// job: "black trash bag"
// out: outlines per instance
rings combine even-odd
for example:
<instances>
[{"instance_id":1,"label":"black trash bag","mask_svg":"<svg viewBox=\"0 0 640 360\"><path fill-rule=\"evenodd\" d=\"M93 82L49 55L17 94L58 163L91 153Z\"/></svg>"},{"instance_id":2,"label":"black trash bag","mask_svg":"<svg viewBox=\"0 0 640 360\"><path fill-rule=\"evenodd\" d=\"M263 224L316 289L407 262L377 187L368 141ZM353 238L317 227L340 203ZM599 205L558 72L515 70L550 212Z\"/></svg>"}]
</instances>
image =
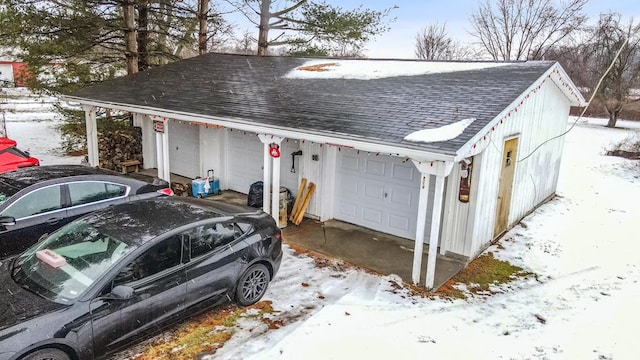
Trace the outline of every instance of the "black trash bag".
<instances>
[{"instance_id":1,"label":"black trash bag","mask_svg":"<svg viewBox=\"0 0 640 360\"><path fill-rule=\"evenodd\" d=\"M295 199L295 198L292 193L289 189L286 189L287 197L287 215L288 217L291 213Z\"/></svg>"},{"instance_id":2,"label":"black trash bag","mask_svg":"<svg viewBox=\"0 0 640 360\"><path fill-rule=\"evenodd\" d=\"M263 206L263 181L258 181L252 184L251 184L248 195L247 204L249 206L259 208Z\"/></svg>"}]
</instances>

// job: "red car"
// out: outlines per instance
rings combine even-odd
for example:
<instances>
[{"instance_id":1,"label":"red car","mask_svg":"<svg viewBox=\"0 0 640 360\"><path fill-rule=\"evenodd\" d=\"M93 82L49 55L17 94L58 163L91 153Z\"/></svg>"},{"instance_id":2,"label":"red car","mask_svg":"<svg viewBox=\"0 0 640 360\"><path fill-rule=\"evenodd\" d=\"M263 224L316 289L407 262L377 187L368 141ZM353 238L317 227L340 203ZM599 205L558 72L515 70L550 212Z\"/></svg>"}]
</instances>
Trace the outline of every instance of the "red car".
<instances>
[{"instance_id":1,"label":"red car","mask_svg":"<svg viewBox=\"0 0 640 360\"><path fill-rule=\"evenodd\" d=\"M27 153L18 149L16 141L5 137L0 137L0 173L18 169L19 168L34 166L39 166L39 160L31 156Z\"/></svg>"}]
</instances>

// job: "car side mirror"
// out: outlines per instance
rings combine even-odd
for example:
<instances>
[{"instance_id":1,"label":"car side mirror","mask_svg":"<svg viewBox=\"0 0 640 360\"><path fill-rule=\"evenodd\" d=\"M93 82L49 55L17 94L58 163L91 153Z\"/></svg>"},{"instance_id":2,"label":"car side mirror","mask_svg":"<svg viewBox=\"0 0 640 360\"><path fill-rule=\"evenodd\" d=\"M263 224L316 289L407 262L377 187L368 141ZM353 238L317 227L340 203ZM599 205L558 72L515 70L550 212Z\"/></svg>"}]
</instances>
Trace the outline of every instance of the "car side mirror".
<instances>
[{"instance_id":1,"label":"car side mirror","mask_svg":"<svg viewBox=\"0 0 640 360\"><path fill-rule=\"evenodd\" d=\"M8 216L0 216L0 225L3 226L12 226L16 225L16 220L14 217Z\"/></svg>"},{"instance_id":2,"label":"car side mirror","mask_svg":"<svg viewBox=\"0 0 640 360\"><path fill-rule=\"evenodd\" d=\"M132 298L134 293L134 289L132 287L123 285L119 285L115 287L111 290L110 297L117 300L126 300Z\"/></svg>"}]
</instances>

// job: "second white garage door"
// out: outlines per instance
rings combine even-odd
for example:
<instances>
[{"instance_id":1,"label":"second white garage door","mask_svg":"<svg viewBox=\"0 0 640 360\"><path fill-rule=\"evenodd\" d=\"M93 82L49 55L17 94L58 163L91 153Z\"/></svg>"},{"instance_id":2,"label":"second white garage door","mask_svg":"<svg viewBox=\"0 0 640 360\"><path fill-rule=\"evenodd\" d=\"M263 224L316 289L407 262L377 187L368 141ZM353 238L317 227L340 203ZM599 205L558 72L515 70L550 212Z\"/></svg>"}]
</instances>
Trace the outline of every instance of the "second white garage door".
<instances>
[{"instance_id":1,"label":"second white garage door","mask_svg":"<svg viewBox=\"0 0 640 360\"><path fill-rule=\"evenodd\" d=\"M415 239L420 179L420 174L412 163L396 157L370 155L365 152L358 153L352 150L342 150L338 155L336 182L336 193L334 215L336 219L359 225L378 231L410 239Z\"/></svg>"},{"instance_id":2,"label":"second white garage door","mask_svg":"<svg viewBox=\"0 0 640 360\"><path fill-rule=\"evenodd\" d=\"M263 145L255 133L247 133L240 131L229 131L228 146L227 169L230 189L244 194L248 193L250 185L257 181L263 181ZM295 194L298 186L298 173L291 173L292 161L291 153L295 151L299 148L297 141L291 139L288 141L283 141L281 145L281 175L280 182L282 186L287 188Z\"/></svg>"},{"instance_id":3,"label":"second white garage door","mask_svg":"<svg viewBox=\"0 0 640 360\"><path fill-rule=\"evenodd\" d=\"M169 121L169 142L170 168L171 172L186 177L193 178L203 175L199 173L199 127L188 123L182 123L175 121Z\"/></svg>"}]
</instances>

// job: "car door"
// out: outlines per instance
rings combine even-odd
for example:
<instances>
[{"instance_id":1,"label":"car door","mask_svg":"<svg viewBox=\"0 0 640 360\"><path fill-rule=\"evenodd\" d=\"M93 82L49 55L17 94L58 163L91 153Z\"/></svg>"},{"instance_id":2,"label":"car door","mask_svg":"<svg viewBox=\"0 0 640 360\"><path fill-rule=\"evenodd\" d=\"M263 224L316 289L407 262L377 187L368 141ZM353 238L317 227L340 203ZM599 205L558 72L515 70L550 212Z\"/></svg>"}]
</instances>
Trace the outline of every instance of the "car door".
<instances>
[{"instance_id":1,"label":"car door","mask_svg":"<svg viewBox=\"0 0 640 360\"><path fill-rule=\"evenodd\" d=\"M130 189L125 185L101 181L79 181L66 184L69 195L69 206L67 215L70 221L87 213L104 208L111 204L122 202Z\"/></svg>"},{"instance_id":2,"label":"car door","mask_svg":"<svg viewBox=\"0 0 640 360\"><path fill-rule=\"evenodd\" d=\"M111 288L120 285L131 287L134 291L133 296L128 299L113 299L107 294L94 299L91 304L94 351L95 354L104 354L113 352L135 341L153 334L178 320L185 307L186 278L183 262L183 250L181 236L177 235L168 238L149 249L122 268L111 284Z\"/></svg>"},{"instance_id":3,"label":"car door","mask_svg":"<svg viewBox=\"0 0 640 360\"><path fill-rule=\"evenodd\" d=\"M246 245L242 240L243 234L236 224L229 222L219 222L221 223L208 224L197 228L189 234L190 244L190 261L187 267L187 290L186 301L187 307L202 308L211 306L225 299L227 294L234 289L246 261Z\"/></svg>"},{"instance_id":4,"label":"car door","mask_svg":"<svg viewBox=\"0 0 640 360\"><path fill-rule=\"evenodd\" d=\"M3 210L0 216L7 216L15 218L15 224L0 226L0 258L20 253L36 242L44 234L54 231L66 223L67 212L64 208L66 193L61 185L57 184L36 189L21 195Z\"/></svg>"}]
</instances>

